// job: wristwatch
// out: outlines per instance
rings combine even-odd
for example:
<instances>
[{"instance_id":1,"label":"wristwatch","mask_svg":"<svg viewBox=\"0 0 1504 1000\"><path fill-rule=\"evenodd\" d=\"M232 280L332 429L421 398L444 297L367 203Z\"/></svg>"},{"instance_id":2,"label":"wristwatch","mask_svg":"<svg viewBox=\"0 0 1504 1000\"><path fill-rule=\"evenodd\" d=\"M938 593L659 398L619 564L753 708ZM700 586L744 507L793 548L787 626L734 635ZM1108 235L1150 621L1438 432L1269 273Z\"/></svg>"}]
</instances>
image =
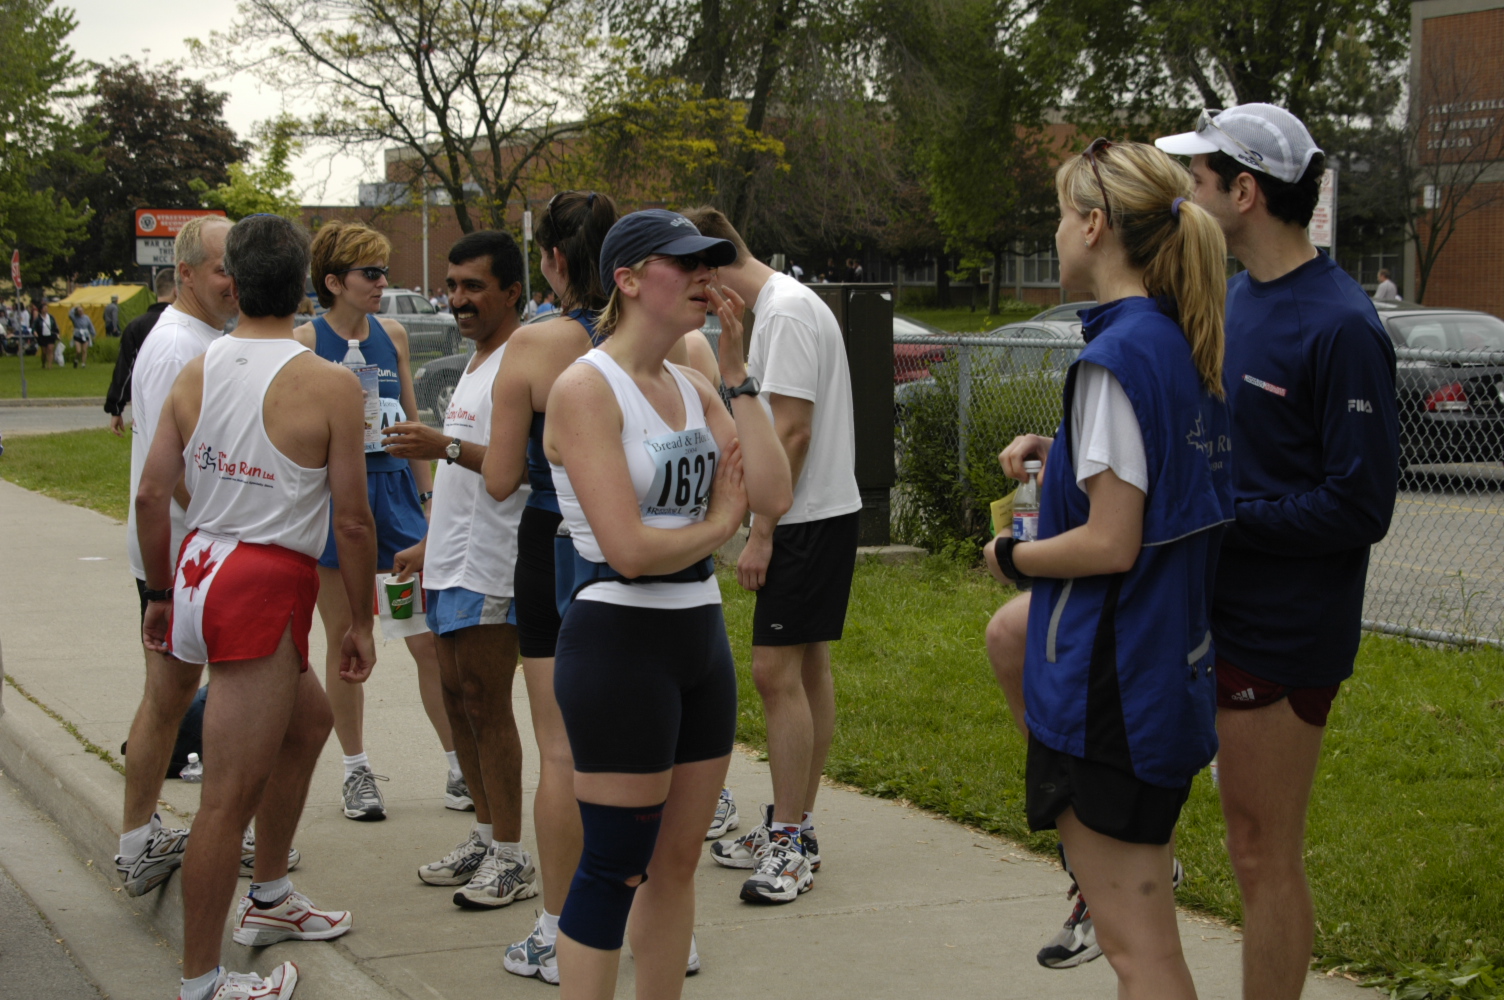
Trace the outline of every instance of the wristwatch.
<instances>
[{"instance_id":1,"label":"wristwatch","mask_svg":"<svg viewBox=\"0 0 1504 1000\"><path fill-rule=\"evenodd\" d=\"M434 495L432 491L420 492L419 495L420 505L428 503Z\"/></svg>"},{"instance_id":2,"label":"wristwatch","mask_svg":"<svg viewBox=\"0 0 1504 1000\"><path fill-rule=\"evenodd\" d=\"M161 590L155 590L148 588L143 588L143 597L148 602L157 602L168 601L172 599L173 592L173 588L169 587Z\"/></svg>"},{"instance_id":3,"label":"wristwatch","mask_svg":"<svg viewBox=\"0 0 1504 1000\"><path fill-rule=\"evenodd\" d=\"M445 449L446 462L452 464L459 459L461 452L461 439L455 437Z\"/></svg>"},{"instance_id":4,"label":"wristwatch","mask_svg":"<svg viewBox=\"0 0 1504 1000\"><path fill-rule=\"evenodd\" d=\"M743 395L756 396L760 393L760 384L755 378L749 375L740 385L730 388L725 392L728 399Z\"/></svg>"},{"instance_id":5,"label":"wristwatch","mask_svg":"<svg viewBox=\"0 0 1504 1000\"><path fill-rule=\"evenodd\" d=\"M1032 588L1033 579L1021 571L1014 562L1013 550L1022 541L1012 537L997 536L993 543L994 556L1003 575L1012 581L1018 590L1026 591Z\"/></svg>"}]
</instances>

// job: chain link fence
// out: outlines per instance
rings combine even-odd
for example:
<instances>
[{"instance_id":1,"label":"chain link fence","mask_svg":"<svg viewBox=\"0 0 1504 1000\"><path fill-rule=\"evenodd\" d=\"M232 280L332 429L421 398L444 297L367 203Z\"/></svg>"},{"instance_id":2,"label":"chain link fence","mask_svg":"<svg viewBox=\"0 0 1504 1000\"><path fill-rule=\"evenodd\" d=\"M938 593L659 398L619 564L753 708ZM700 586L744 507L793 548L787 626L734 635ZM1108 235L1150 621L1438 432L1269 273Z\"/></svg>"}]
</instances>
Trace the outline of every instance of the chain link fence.
<instances>
[{"instance_id":1,"label":"chain link fence","mask_svg":"<svg viewBox=\"0 0 1504 1000\"><path fill-rule=\"evenodd\" d=\"M1504 354L1402 348L1397 351L1402 451L1399 493L1389 535L1373 548L1364 614L1367 629L1432 641L1504 645L1504 369ZM971 551L992 534L989 505L1019 485L1001 473L996 455L1019 433L1053 435L1059 424L1065 373L1084 346L1067 331L1052 339L1049 327L1028 328L1013 336L895 336L895 485L892 495L893 540L939 550Z\"/></svg>"}]
</instances>

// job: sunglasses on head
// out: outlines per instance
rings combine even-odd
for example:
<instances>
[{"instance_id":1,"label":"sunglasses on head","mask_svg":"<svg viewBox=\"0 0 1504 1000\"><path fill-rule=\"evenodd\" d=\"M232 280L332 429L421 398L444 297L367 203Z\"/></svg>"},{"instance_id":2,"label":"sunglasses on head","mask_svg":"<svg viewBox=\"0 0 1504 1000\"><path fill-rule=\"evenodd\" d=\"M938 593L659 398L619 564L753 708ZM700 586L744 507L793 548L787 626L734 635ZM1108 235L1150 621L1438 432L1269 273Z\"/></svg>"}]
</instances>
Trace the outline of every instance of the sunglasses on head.
<instances>
[{"instance_id":1,"label":"sunglasses on head","mask_svg":"<svg viewBox=\"0 0 1504 1000\"><path fill-rule=\"evenodd\" d=\"M345 269L336 273L342 276L354 272L359 272L368 281L374 283L382 278L387 277L389 272L389 266L366 266Z\"/></svg>"},{"instance_id":2,"label":"sunglasses on head","mask_svg":"<svg viewBox=\"0 0 1504 1000\"><path fill-rule=\"evenodd\" d=\"M1248 162L1252 164L1260 164L1264 163L1264 157L1233 136L1215 122L1214 117L1223 112L1219 109L1212 109L1208 108L1202 110L1198 118L1195 129L1198 134L1210 129L1214 129L1245 152L1251 158Z\"/></svg>"},{"instance_id":3,"label":"sunglasses on head","mask_svg":"<svg viewBox=\"0 0 1504 1000\"><path fill-rule=\"evenodd\" d=\"M1098 155L1113 146L1113 142L1105 137L1099 137L1091 142L1082 153L1083 157L1090 165L1103 200L1103 210L1106 217L1106 228L1112 228L1112 215L1106 190L1098 165Z\"/></svg>"},{"instance_id":4,"label":"sunglasses on head","mask_svg":"<svg viewBox=\"0 0 1504 1000\"><path fill-rule=\"evenodd\" d=\"M645 263L660 260L666 260L671 262L682 271L686 273L695 273L701 266L714 267L708 264L701 256L691 254L689 255L659 255L646 258Z\"/></svg>"}]
</instances>

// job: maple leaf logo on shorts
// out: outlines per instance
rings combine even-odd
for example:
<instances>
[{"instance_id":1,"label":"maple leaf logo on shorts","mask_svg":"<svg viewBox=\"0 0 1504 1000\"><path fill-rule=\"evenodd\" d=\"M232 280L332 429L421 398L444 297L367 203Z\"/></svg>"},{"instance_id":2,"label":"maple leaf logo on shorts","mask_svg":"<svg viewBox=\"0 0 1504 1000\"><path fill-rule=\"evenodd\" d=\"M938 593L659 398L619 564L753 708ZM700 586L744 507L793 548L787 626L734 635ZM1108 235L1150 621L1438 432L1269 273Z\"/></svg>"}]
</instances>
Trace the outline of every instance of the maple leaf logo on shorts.
<instances>
[{"instance_id":1,"label":"maple leaf logo on shorts","mask_svg":"<svg viewBox=\"0 0 1504 1000\"><path fill-rule=\"evenodd\" d=\"M184 563L180 570L184 583L189 590L197 589L209 575L217 564L209 559L209 549L205 548L199 552L195 558Z\"/></svg>"}]
</instances>

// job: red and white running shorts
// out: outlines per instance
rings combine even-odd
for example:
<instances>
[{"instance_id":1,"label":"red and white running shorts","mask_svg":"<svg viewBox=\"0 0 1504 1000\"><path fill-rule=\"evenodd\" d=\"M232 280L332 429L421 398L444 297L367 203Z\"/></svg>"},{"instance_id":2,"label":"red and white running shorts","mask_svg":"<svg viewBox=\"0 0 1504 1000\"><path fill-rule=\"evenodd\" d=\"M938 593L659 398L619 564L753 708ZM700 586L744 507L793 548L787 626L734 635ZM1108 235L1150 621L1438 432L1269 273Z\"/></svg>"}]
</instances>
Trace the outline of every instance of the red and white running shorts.
<instances>
[{"instance_id":1,"label":"red and white running shorts","mask_svg":"<svg viewBox=\"0 0 1504 1000\"><path fill-rule=\"evenodd\" d=\"M190 663L219 663L272 656L289 624L303 671L308 669L308 641L319 585L315 558L280 546L240 542L228 537L195 530L185 539L179 557L174 587L174 603L169 647L174 657Z\"/></svg>"}]
</instances>

